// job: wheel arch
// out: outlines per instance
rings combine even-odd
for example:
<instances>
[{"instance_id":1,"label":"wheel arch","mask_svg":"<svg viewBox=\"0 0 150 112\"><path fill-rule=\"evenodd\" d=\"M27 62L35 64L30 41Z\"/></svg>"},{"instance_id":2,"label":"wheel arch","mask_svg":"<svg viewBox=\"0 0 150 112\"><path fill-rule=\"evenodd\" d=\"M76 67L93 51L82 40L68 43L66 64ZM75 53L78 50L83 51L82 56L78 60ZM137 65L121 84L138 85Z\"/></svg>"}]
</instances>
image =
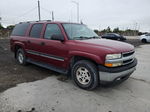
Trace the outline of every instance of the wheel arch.
<instances>
[{"instance_id":1,"label":"wheel arch","mask_svg":"<svg viewBox=\"0 0 150 112\"><path fill-rule=\"evenodd\" d=\"M96 66L103 63L102 59L100 58L101 57L93 54L92 54L81 52L76 53L78 52L72 52L70 53L69 62L69 68L73 68L72 67L77 61L82 60L86 60L90 61L96 65Z\"/></svg>"},{"instance_id":2,"label":"wheel arch","mask_svg":"<svg viewBox=\"0 0 150 112\"><path fill-rule=\"evenodd\" d=\"M17 51L18 49L22 48L24 51L24 48L23 44L19 43L16 43L14 46L14 55L16 59Z\"/></svg>"},{"instance_id":3,"label":"wheel arch","mask_svg":"<svg viewBox=\"0 0 150 112\"><path fill-rule=\"evenodd\" d=\"M146 44L147 40L146 38L142 38L141 40L144 44L145 42Z\"/></svg>"}]
</instances>

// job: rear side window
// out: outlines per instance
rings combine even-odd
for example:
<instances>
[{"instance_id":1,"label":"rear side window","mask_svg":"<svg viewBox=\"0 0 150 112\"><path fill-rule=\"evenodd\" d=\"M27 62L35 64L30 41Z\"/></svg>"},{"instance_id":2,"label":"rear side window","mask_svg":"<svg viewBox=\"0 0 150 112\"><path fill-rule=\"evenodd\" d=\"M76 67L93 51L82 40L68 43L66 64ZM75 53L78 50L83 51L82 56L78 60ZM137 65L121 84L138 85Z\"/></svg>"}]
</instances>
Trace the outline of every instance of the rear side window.
<instances>
[{"instance_id":1,"label":"rear side window","mask_svg":"<svg viewBox=\"0 0 150 112\"><path fill-rule=\"evenodd\" d=\"M13 30L11 35L14 36L25 36L25 34L27 30L28 26L29 28L29 23L24 23L22 24L17 24Z\"/></svg>"},{"instance_id":2,"label":"rear side window","mask_svg":"<svg viewBox=\"0 0 150 112\"><path fill-rule=\"evenodd\" d=\"M116 35L110 34L106 34L106 36L113 37Z\"/></svg>"},{"instance_id":3,"label":"rear side window","mask_svg":"<svg viewBox=\"0 0 150 112\"><path fill-rule=\"evenodd\" d=\"M41 24L34 24L31 29L30 35L28 36L35 38L40 38L40 36L43 26L43 24L39 23Z\"/></svg>"},{"instance_id":4,"label":"rear side window","mask_svg":"<svg viewBox=\"0 0 150 112\"><path fill-rule=\"evenodd\" d=\"M45 31L44 38L49 39L51 39L52 35L61 35L62 34L60 29L58 25L56 24L47 24L46 30Z\"/></svg>"},{"instance_id":5,"label":"rear side window","mask_svg":"<svg viewBox=\"0 0 150 112\"><path fill-rule=\"evenodd\" d=\"M150 34L146 34L146 36L150 36Z\"/></svg>"}]
</instances>

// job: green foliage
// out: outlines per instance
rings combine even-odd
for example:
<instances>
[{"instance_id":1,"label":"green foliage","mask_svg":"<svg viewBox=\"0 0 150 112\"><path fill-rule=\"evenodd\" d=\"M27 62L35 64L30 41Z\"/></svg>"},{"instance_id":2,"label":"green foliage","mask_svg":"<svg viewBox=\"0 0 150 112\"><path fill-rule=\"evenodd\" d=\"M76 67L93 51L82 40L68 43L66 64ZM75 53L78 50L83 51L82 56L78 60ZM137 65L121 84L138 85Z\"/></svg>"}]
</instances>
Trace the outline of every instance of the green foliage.
<instances>
[{"instance_id":1,"label":"green foliage","mask_svg":"<svg viewBox=\"0 0 150 112\"><path fill-rule=\"evenodd\" d=\"M116 33L120 33L120 31L118 27L116 28L114 28L113 32Z\"/></svg>"},{"instance_id":2,"label":"green foliage","mask_svg":"<svg viewBox=\"0 0 150 112\"><path fill-rule=\"evenodd\" d=\"M99 34L99 31L98 30L94 30L95 33L98 34Z\"/></svg>"},{"instance_id":3,"label":"green foliage","mask_svg":"<svg viewBox=\"0 0 150 112\"><path fill-rule=\"evenodd\" d=\"M6 28L4 28L0 23L0 37L8 37L11 33L11 32L14 27L15 26L11 25Z\"/></svg>"},{"instance_id":4,"label":"green foliage","mask_svg":"<svg viewBox=\"0 0 150 112\"><path fill-rule=\"evenodd\" d=\"M112 32L110 27L108 26L106 30L107 33L111 33Z\"/></svg>"},{"instance_id":5,"label":"green foliage","mask_svg":"<svg viewBox=\"0 0 150 112\"><path fill-rule=\"evenodd\" d=\"M8 31L9 30L14 30L12 29L16 26L13 25L9 25L11 26L7 26Z\"/></svg>"},{"instance_id":6,"label":"green foliage","mask_svg":"<svg viewBox=\"0 0 150 112\"><path fill-rule=\"evenodd\" d=\"M0 23L0 30L4 29L4 28Z\"/></svg>"},{"instance_id":7,"label":"green foliage","mask_svg":"<svg viewBox=\"0 0 150 112\"><path fill-rule=\"evenodd\" d=\"M96 30L97 29L93 30L98 34L101 35L105 34L106 33L116 33L121 35L132 36L139 35L139 31L137 30L125 29L127 30L120 30L119 27L114 28L113 30L108 26L107 28L100 31ZM99 33L97 33L97 32L98 32Z\"/></svg>"}]
</instances>

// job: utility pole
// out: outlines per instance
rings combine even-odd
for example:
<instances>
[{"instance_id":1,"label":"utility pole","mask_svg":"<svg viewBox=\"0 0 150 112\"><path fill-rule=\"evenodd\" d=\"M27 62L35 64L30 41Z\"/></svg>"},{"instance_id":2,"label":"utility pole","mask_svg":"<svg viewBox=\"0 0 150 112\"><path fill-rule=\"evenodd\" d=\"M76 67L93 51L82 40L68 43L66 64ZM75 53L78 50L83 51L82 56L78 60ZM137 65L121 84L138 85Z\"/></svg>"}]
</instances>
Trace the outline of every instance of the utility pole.
<instances>
[{"instance_id":1,"label":"utility pole","mask_svg":"<svg viewBox=\"0 0 150 112\"><path fill-rule=\"evenodd\" d=\"M2 16L1 18L0 16L0 26L1 24Z\"/></svg>"},{"instance_id":2,"label":"utility pole","mask_svg":"<svg viewBox=\"0 0 150 112\"><path fill-rule=\"evenodd\" d=\"M40 7L40 1L38 0L38 12L39 22L41 20Z\"/></svg>"},{"instance_id":3,"label":"utility pole","mask_svg":"<svg viewBox=\"0 0 150 112\"><path fill-rule=\"evenodd\" d=\"M52 10L52 21L54 21L54 14Z\"/></svg>"},{"instance_id":4,"label":"utility pole","mask_svg":"<svg viewBox=\"0 0 150 112\"><path fill-rule=\"evenodd\" d=\"M139 23L135 22L135 28L134 32L135 32L134 34L136 37L137 33L137 24Z\"/></svg>"},{"instance_id":5,"label":"utility pole","mask_svg":"<svg viewBox=\"0 0 150 112\"><path fill-rule=\"evenodd\" d=\"M1 13L0 11L0 26L1 24L1 19L2 21Z\"/></svg>"},{"instance_id":6,"label":"utility pole","mask_svg":"<svg viewBox=\"0 0 150 112\"><path fill-rule=\"evenodd\" d=\"M75 1L73 1L71 2L77 5L77 21L79 24L79 3Z\"/></svg>"}]
</instances>

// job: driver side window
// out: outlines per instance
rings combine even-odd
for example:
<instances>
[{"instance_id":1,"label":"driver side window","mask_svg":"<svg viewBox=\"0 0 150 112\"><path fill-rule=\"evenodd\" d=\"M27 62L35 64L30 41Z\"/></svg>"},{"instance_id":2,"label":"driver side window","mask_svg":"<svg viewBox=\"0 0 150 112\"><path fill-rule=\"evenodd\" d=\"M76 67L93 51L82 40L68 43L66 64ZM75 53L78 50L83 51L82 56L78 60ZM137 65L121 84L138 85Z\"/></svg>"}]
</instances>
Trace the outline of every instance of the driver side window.
<instances>
[{"instance_id":1,"label":"driver side window","mask_svg":"<svg viewBox=\"0 0 150 112\"><path fill-rule=\"evenodd\" d=\"M52 35L62 35L61 31L58 25L56 24L47 24L44 36L45 39L51 39Z\"/></svg>"}]
</instances>

